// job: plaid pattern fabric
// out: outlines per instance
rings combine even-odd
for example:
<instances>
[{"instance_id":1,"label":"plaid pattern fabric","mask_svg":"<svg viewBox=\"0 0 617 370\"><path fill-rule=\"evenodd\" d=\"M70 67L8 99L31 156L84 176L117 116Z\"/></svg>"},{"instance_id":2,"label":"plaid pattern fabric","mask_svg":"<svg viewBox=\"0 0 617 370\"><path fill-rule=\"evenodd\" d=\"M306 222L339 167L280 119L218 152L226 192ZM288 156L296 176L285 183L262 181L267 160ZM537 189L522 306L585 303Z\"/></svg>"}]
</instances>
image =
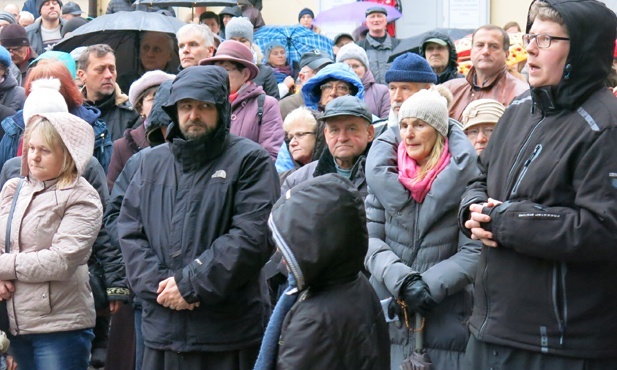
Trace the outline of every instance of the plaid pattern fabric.
<instances>
[{"instance_id":1,"label":"plaid pattern fabric","mask_svg":"<svg viewBox=\"0 0 617 370\"><path fill-rule=\"evenodd\" d=\"M290 65L295 62L299 62L300 58L303 53L314 49L318 49L328 54L334 60L334 56L332 51L333 41L326 37L315 33L309 29L299 26L264 26L254 33L254 41L263 51L267 44L276 39L286 46L287 58Z\"/></svg>"}]
</instances>

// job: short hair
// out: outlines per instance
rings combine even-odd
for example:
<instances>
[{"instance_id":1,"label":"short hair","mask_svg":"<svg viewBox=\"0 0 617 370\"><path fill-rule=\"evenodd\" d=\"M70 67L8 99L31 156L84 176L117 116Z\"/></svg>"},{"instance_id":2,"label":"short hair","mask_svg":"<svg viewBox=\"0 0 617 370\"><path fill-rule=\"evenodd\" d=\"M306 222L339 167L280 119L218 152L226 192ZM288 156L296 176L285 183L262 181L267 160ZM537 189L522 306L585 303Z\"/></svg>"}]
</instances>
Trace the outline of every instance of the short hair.
<instances>
[{"instance_id":1,"label":"short hair","mask_svg":"<svg viewBox=\"0 0 617 370\"><path fill-rule=\"evenodd\" d=\"M504 51L509 51L510 43L509 35L508 34L503 28L493 25L487 24L489 25L484 25L477 28L474 32L472 36L472 44L473 46L474 39L477 32L481 30L492 31L496 31L502 34L503 43L502 47Z\"/></svg>"},{"instance_id":2,"label":"short hair","mask_svg":"<svg viewBox=\"0 0 617 370\"><path fill-rule=\"evenodd\" d=\"M170 52L175 53L176 49L175 51L176 41L170 35L164 32L154 31L142 31L139 36L140 38L140 45L147 34L157 33L163 35L167 40Z\"/></svg>"},{"instance_id":3,"label":"short hair","mask_svg":"<svg viewBox=\"0 0 617 370\"><path fill-rule=\"evenodd\" d=\"M220 26L220 20L219 16L215 13L211 11L205 11L207 12L203 12L199 17L199 21L200 23L204 21L206 19L214 19L219 26Z\"/></svg>"},{"instance_id":4,"label":"short hair","mask_svg":"<svg viewBox=\"0 0 617 370\"><path fill-rule=\"evenodd\" d=\"M20 19L28 20L34 21L34 16L31 12L27 11L21 11L19 14Z\"/></svg>"},{"instance_id":5,"label":"short hair","mask_svg":"<svg viewBox=\"0 0 617 370\"><path fill-rule=\"evenodd\" d=\"M24 134L24 151L28 150L27 146L33 133L37 131L41 134L45 143L49 148L54 149L60 148L63 153L63 162L60 173L58 177L57 188L63 189L71 185L78 177L77 167L73 158L61 138L61 137L51 122L45 118L40 116L36 116L27 124Z\"/></svg>"},{"instance_id":6,"label":"short hair","mask_svg":"<svg viewBox=\"0 0 617 370\"><path fill-rule=\"evenodd\" d=\"M142 91L137 97L136 102L134 106L135 111L136 111L141 114L141 111L143 107L143 102L146 97L150 95L155 95L158 90L159 86L160 85L156 85L148 88Z\"/></svg>"},{"instance_id":7,"label":"short hair","mask_svg":"<svg viewBox=\"0 0 617 370\"><path fill-rule=\"evenodd\" d=\"M504 25L503 29L506 30L510 28L515 27L517 28L518 32L521 32L521 28L519 24L515 21L510 21Z\"/></svg>"},{"instance_id":8,"label":"short hair","mask_svg":"<svg viewBox=\"0 0 617 370\"><path fill-rule=\"evenodd\" d=\"M94 54L96 58L101 58L105 56L110 53L115 56L114 50L110 46L106 44L95 44L89 46L82 52L77 61L78 68L85 71L88 67L90 62L89 58L91 54Z\"/></svg>"},{"instance_id":9,"label":"short hair","mask_svg":"<svg viewBox=\"0 0 617 370\"><path fill-rule=\"evenodd\" d=\"M43 59L38 62L37 65L29 70L26 78L25 85L26 95L29 95L31 91L33 81L45 78L57 78L60 82L60 93L63 97L69 110L70 110L83 104L83 97L70 72L64 63L55 59Z\"/></svg>"},{"instance_id":10,"label":"short hair","mask_svg":"<svg viewBox=\"0 0 617 370\"><path fill-rule=\"evenodd\" d=\"M556 23L562 26L565 26L565 22L562 16L558 12L558 11L547 3L543 2L535 1L531 6L529 12L529 24L532 24L535 20L537 18L544 21L551 21Z\"/></svg>"},{"instance_id":11,"label":"short hair","mask_svg":"<svg viewBox=\"0 0 617 370\"><path fill-rule=\"evenodd\" d=\"M283 123L284 132L288 133L290 130L292 125L299 122L306 123L310 124L312 130L316 131L317 126L317 122L314 116L308 108L304 106L300 106L289 113L286 117Z\"/></svg>"},{"instance_id":12,"label":"short hair","mask_svg":"<svg viewBox=\"0 0 617 370\"><path fill-rule=\"evenodd\" d=\"M198 33L204 40L206 47L214 46L214 37L213 33L210 28L206 25L200 24L186 24L179 29L176 34L176 38L179 40L183 35L190 33Z\"/></svg>"}]
</instances>

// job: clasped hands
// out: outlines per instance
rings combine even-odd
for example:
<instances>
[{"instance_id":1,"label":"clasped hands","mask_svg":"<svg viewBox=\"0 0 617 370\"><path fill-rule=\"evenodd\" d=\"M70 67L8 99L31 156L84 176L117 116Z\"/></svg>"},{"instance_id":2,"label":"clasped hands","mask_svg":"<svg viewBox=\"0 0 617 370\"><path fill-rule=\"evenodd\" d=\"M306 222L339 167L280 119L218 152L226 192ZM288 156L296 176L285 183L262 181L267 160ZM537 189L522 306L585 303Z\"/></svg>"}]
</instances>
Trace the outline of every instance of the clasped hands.
<instances>
[{"instance_id":1,"label":"clasped hands","mask_svg":"<svg viewBox=\"0 0 617 370\"><path fill-rule=\"evenodd\" d=\"M491 221L491 217L482 213L483 208L488 207L495 207L503 202L490 198L489 198L487 202L482 204L472 204L469 208L471 213L470 215L470 219L465 222L465 227L470 230L472 239L481 241L485 245L491 247L496 247L498 246L497 242L493 240L493 233L482 228L481 223L487 223Z\"/></svg>"},{"instance_id":2,"label":"clasped hands","mask_svg":"<svg viewBox=\"0 0 617 370\"><path fill-rule=\"evenodd\" d=\"M174 276L172 276L160 282L157 291L157 302L163 306L169 308L173 310L192 310L197 307L199 307L199 302L194 303L190 304L183 298L176 284Z\"/></svg>"}]
</instances>

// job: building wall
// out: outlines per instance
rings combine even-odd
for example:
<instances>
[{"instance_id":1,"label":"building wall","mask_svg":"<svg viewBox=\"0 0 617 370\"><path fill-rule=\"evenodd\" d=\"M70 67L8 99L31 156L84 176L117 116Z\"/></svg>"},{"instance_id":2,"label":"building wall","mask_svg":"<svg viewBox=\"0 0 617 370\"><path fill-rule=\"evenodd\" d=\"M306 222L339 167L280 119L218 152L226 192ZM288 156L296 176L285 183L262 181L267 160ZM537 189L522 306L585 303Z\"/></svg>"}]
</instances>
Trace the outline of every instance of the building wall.
<instances>
[{"instance_id":1,"label":"building wall","mask_svg":"<svg viewBox=\"0 0 617 370\"><path fill-rule=\"evenodd\" d=\"M492 0L491 5L491 24L493 24L502 27L507 23L511 21L515 21L520 25L523 32L525 31L526 19L527 14L531 1L529 0L522 1L500 0Z\"/></svg>"}]
</instances>

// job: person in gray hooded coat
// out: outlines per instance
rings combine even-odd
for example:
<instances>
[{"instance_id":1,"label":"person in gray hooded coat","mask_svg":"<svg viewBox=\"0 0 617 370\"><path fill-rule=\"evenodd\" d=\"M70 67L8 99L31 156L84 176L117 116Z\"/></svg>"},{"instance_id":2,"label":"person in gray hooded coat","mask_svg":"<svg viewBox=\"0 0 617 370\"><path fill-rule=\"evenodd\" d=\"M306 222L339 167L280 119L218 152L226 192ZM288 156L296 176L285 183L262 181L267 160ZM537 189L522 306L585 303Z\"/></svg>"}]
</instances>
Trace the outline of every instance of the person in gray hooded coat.
<instances>
[{"instance_id":1,"label":"person in gray hooded coat","mask_svg":"<svg viewBox=\"0 0 617 370\"><path fill-rule=\"evenodd\" d=\"M479 172L475 165L477 158L475 151L461 129L448 119L445 99L433 90L420 90L404 102L399 113L399 127L392 127L376 139L367 157L366 176L369 192L365 202L369 235L369 247L364 264L371 275L371 283L382 300L392 298L402 303L400 310L407 309L399 315L400 322L390 322L390 336L392 369L398 369L404 359L411 355L415 342L414 330L421 330L412 326L414 313L424 315L425 321L423 326L424 344L436 370L452 370L460 368L469 334L465 323L471 312L472 285L480 250L480 243L472 241L459 232L457 225L458 204L467 182ZM399 307L394 301L390 306ZM421 179L417 173L425 173Z\"/></svg>"}]
</instances>

